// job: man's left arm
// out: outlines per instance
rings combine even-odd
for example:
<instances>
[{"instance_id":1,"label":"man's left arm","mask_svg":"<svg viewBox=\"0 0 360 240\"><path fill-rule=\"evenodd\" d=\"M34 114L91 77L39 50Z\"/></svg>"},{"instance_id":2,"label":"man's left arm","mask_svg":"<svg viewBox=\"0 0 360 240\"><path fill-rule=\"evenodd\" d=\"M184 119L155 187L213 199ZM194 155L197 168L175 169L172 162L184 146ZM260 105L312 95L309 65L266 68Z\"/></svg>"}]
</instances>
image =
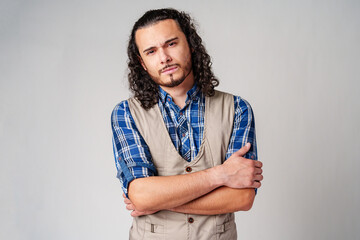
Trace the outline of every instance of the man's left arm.
<instances>
[{"instance_id":1,"label":"man's left arm","mask_svg":"<svg viewBox=\"0 0 360 240\"><path fill-rule=\"evenodd\" d=\"M218 188L207 194L199 198L182 205L169 210L176 212L192 214L206 215L210 215L221 214L239 211L247 211L251 209L255 197L255 193L254 189L235 189L224 186L219 188ZM151 214L157 211L149 211L145 212L137 211L134 206L128 198L126 198L124 194L124 201L127 205L127 209L132 211L131 216L135 217L138 216Z\"/></svg>"},{"instance_id":2,"label":"man's left arm","mask_svg":"<svg viewBox=\"0 0 360 240\"><path fill-rule=\"evenodd\" d=\"M253 204L256 193L253 188L249 189L236 189L224 186L222 186L203 196L182 205L168 210L179 212L193 214L211 215L250 210ZM252 143L249 151L243 153L243 157L254 160L257 160L257 151L254 116L250 104L239 97L234 96L235 113L233 130L225 159L227 159L248 142ZM125 198L125 202L128 210L133 210L131 216L139 216L154 213L152 212L140 212L136 210L129 199Z\"/></svg>"},{"instance_id":3,"label":"man's left arm","mask_svg":"<svg viewBox=\"0 0 360 240\"><path fill-rule=\"evenodd\" d=\"M241 210L245 211L250 209L254 200L255 192L253 189L237 189L229 187L222 186L196 199L190 201L182 205L167 209L172 211L185 213L198 214L209 215L226 213L239 211ZM138 211L129 199L127 199L124 194L125 201L128 210L134 210L131 214L133 216L138 216L150 214L163 209L156 206L153 206L155 210L149 209L145 211ZM249 144L232 155L239 161L241 156L243 156L248 150L250 148ZM259 168L254 168L255 173L253 178L257 179L262 180L261 169L261 162L259 162ZM262 184L258 182L257 184L259 188ZM224 165L231 162L226 161ZM245 161L251 161L249 160L244 158Z\"/></svg>"}]
</instances>

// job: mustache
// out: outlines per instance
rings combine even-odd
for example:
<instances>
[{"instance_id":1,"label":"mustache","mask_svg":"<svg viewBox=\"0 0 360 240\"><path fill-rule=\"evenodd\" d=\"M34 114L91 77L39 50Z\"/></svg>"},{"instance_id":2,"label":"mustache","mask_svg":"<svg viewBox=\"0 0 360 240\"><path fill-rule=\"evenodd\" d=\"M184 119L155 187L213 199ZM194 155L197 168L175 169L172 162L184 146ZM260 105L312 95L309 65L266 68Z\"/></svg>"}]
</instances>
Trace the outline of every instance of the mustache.
<instances>
[{"instance_id":1,"label":"mustache","mask_svg":"<svg viewBox=\"0 0 360 240\"><path fill-rule=\"evenodd\" d=\"M179 64L171 64L167 65L161 69L160 68L159 73L161 73L167 69L175 66L179 67Z\"/></svg>"}]
</instances>

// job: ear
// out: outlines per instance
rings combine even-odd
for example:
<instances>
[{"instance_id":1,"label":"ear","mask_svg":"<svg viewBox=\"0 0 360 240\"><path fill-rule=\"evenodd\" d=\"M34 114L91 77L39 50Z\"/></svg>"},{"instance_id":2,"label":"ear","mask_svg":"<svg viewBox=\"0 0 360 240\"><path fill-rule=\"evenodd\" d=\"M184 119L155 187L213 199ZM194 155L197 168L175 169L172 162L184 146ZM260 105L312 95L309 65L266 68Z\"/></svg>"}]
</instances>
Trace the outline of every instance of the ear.
<instances>
[{"instance_id":1,"label":"ear","mask_svg":"<svg viewBox=\"0 0 360 240\"><path fill-rule=\"evenodd\" d=\"M145 71L147 71L146 65L144 63L141 57L139 56L138 55L138 59L140 62Z\"/></svg>"}]
</instances>

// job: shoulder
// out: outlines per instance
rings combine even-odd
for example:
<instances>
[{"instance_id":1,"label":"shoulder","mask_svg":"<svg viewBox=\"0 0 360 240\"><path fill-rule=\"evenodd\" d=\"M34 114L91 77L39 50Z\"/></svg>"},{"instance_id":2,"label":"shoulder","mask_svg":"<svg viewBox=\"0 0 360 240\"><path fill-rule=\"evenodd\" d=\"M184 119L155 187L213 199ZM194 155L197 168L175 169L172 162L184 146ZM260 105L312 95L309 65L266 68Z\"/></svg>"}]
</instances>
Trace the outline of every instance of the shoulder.
<instances>
[{"instance_id":1,"label":"shoulder","mask_svg":"<svg viewBox=\"0 0 360 240\"><path fill-rule=\"evenodd\" d=\"M229 93L217 90L215 90L215 94L214 94L213 98L231 98L233 95Z\"/></svg>"},{"instance_id":2,"label":"shoulder","mask_svg":"<svg viewBox=\"0 0 360 240\"><path fill-rule=\"evenodd\" d=\"M129 100L124 100L119 103L113 108L111 116L111 121L114 122L122 121L125 119L123 118L127 118L131 117L131 115L129 105Z\"/></svg>"},{"instance_id":3,"label":"shoulder","mask_svg":"<svg viewBox=\"0 0 360 240\"><path fill-rule=\"evenodd\" d=\"M123 113L123 112L128 110L129 109L129 105L128 100L123 100L114 107L112 113L113 114Z\"/></svg>"},{"instance_id":4,"label":"shoulder","mask_svg":"<svg viewBox=\"0 0 360 240\"><path fill-rule=\"evenodd\" d=\"M241 113L245 113L247 112L252 113L252 108L249 102L243 98L239 96L234 95L234 104L235 112Z\"/></svg>"},{"instance_id":5,"label":"shoulder","mask_svg":"<svg viewBox=\"0 0 360 240\"><path fill-rule=\"evenodd\" d=\"M226 92L218 91L220 90L215 90L215 93L214 98L232 98L234 103L234 105L235 113L239 113L239 114L247 112L251 112L252 114L252 108L248 101L241 97L242 96L234 95Z\"/></svg>"},{"instance_id":6,"label":"shoulder","mask_svg":"<svg viewBox=\"0 0 360 240\"><path fill-rule=\"evenodd\" d=\"M217 90L215 90L214 93L214 95L208 98L210 102L216 103L221 105L224 106L232 105L232 104L234 100L233 95L228 93Z\"/></svg>"}]
</instances>

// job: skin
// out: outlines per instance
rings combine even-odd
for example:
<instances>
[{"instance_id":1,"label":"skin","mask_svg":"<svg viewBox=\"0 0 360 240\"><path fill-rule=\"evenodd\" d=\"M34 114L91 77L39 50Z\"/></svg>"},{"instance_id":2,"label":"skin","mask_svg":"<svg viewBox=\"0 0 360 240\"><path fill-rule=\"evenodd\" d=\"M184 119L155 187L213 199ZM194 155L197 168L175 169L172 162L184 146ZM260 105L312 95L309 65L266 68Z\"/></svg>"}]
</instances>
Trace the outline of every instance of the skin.
<instances>
[{"instance_id":1,"label":"skin","mask_svg":"<svg viewBox=\"0 0 360 240\"><path fill-rule=\"evenodd\" d=\"M135 217L154 213L160 210L168 210L185 213L209 215L249 210L252 206L255 195L254 188L260 188L262 179L262 162L254 161L243 157L250 148L249 142L221 165L201 171L189 174L170 176L155 176L133 180L129 185L128 189L129 199L124 196L124 200L127 209L132 211L131 215ZM184 34L174 20L169 19L161 21L138 30L135 35L136 43L140 53L139 59L143 67L157 84L172 96L174 102L181 108L185 107L186 94L194 84L194 78L191 66L191 51Z\"/></svg>"},{"instance_id":2,"label":"skin","mask_svg":"<svg viewBox=\"0 0 360 240\"><path fill-rule=\"evenodd\" d=\"M172 96L175 103L181 107L185 106L186 95L187 91L191 89L194 84L194 79L191 62L191 52L186 37L174 20L164 20L150 26L138 29L135 35L136 43L140 54L139 59L143 67L155 82L163 88L168 93Z\"/></svg>"}]
</instances>

